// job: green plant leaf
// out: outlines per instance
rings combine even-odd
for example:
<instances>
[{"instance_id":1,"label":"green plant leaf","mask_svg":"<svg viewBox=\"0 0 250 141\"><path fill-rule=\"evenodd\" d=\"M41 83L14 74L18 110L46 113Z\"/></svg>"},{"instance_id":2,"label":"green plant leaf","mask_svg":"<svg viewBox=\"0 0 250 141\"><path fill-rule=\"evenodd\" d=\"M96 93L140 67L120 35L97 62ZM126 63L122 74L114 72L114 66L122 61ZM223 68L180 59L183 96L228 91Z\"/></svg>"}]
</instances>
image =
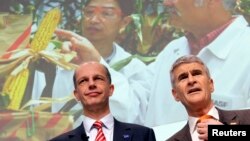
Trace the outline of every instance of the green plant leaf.
<instances>
[{"instance_id":1,"label":"green plant leaf","mask_svg":"<svg viewBox=\"0 0 250 141\"><path fill-rule=\"evenodd\" d=\"M9 95L5 93L1 93L0 96L0 109L5 108L7 108L8 104L9 106L10 100Z\"/></svg>"}]
</instances>

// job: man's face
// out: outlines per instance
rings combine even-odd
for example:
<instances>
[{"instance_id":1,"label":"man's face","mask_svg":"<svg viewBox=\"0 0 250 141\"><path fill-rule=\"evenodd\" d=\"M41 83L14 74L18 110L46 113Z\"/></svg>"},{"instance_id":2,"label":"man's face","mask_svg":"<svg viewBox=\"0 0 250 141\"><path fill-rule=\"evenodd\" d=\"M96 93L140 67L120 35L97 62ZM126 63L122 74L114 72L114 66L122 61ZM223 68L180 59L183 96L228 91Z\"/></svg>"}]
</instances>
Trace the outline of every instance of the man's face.
<instances>
[{"instance_id":1,"label":"man's face","mask_svg":"<svg viewBox=\"0 0 250 141\"><path fill-rule=\"evenodd\" d=\"M110 84L105 71L104 67L100 64L96 62L88 62L90 63L85 63L80 66L76 71L76 90L75 88L74 94L77 100L81 101L84 107L84 110L90 110L99 109L104 108L102 109L108 108L108 104L109 98L112 95L114 87L112 84Z\"/></svg>"},{"instance_id":2,"label":"man's face","mask_svg":"<svg viewBox=\"0 0 250 141\"><path fill-rule=\"evenodd\" d=\"M164 0L164 5L165 5L170 16L170 24L176 27L181 28L188 30L188 29L193 27L197 27L205 22L206 19L208 14L207 4L207 0Z\"/></svg>"},{"instance_id":3,"label":"man's face","mask_svg":"<svg viewBox=\"0 0 250 141\"><path fill-rule=\"evenodd\" d=\"M116 0L91 0L88 5L86 5L83 9L83 35L91 41L93 41L91 42L103 40L114 41L123 23L122 12Z\"/></svg>"},{"instance_id":4,"label":"man's face","mask_svg":"<svg viewBox=\"0 0 250 141\"><path fill-rule=\"evenodd\" d=\"M199 106L203 106L211 103L211 94L214 90L213 81L207 74L205 70L204 66L198 63L194 62L195 63L184 63L177 66L173 72L174 78L174 85L172 91L173 95L177 101L181 101L186 108L198 108Z\"/></svg>"}]
</instances>

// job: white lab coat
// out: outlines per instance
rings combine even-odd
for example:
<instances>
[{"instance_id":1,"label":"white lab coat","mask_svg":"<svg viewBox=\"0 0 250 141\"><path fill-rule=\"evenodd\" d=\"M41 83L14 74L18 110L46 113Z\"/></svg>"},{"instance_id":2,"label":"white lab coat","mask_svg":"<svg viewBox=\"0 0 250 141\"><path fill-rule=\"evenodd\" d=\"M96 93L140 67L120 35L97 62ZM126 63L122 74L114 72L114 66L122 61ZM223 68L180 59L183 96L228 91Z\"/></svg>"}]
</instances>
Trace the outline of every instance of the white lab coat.
<instances>
[{"instance_id":1,"label":"white lab coat","mask_svg":"<svg viewBox=\"0 0 250 141\"><path fill-rule=\"evenodd\" d=\"M250 28L246 20L242 16L238 16L229 27L224 30L214 41L201 50L197 55L205 62L209 69L215 85L215 90L212 96L216 106L225 109L237 109L250 107L250 99L249 101L250 93ZM180 102L176 102L173 97L171 91L170 75L169 73L172 63L178 58L184 55L190 54L187 40L184 36L169 43L159 55L154 63L149 66L151 71L155 74L152 84L151 95L146 116L145 124L148 126L156 126L187 119L187 114L184 108Z\"/></svg>"},{"instance_id":2,"label":"white lab coat","mask_svg":"<svg viewBox=\"0 0 250 141\"><path fill-rule=\"evenodd\" d=\"M112 82L115 86L114 92L110 99L110 106L113 116L121 121L129 122L134 123L143 124L147 105L147 102L149 98L149 86L144 80L148 78L148 73L144 70L146 70L146 65L141 61L135 58L128 64L119 71L118 72L113 69L102 59L100 62L107 66L110 71L112 79ZM74 88L73 83L73 71L68 71L61 68L57 68L56 76L52 95L54 99L55 98L60 98L65 97L73 93ZM116 53L110 61L109 65L111 65L117 62L130 56L132 56L122 48L119 45L115 44L116 49ZM53 112L57 112L65 103L54 103L52 109ZM83 108L79 104L73 108L75 109ZM80 119L79 122L83 122Z\"/></svg>"}]
</instances>

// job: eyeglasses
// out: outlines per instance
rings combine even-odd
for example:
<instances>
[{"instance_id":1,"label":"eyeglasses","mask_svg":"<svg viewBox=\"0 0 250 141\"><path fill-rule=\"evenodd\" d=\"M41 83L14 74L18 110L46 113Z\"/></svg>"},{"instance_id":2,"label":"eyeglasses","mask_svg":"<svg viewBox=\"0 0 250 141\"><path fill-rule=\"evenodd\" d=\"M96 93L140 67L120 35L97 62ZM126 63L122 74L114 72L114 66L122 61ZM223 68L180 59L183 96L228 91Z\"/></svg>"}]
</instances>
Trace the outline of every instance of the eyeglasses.
<instances>
[{"instance_id":1,"label":"eyeglasses","mask_svg":"<svg viewBox=\"0 0 250 141\"><path fill-rule=\"evenodd\" d=\"M85 7L83 10L83 15L88 18L92 18L97 15L103 19L108 19L112 20L122 15L122 13L120 9L113 7L103 7L91 6L89 7Z\"/></svg>"}]
</instances>

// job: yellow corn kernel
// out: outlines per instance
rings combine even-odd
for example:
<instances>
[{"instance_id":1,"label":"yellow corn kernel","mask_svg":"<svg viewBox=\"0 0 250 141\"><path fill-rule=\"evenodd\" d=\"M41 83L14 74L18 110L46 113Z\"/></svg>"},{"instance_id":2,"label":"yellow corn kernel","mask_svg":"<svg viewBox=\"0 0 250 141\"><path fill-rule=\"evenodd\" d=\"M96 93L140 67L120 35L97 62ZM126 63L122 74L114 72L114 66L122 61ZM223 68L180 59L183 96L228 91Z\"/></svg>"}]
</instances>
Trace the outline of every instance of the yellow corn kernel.
<instances>
[{"instance_id":1,"label":"yellow corn kernel","mask_svg":"<svg viewBox=\"0 0 250 141\"><path fill-rule=\"evenodd\" d=\"M42 20L40 24L36 33L35 34L33 39L31 43L31 49L36 52L38 52L42 50L46 49L47 45L48 47L49 41L50 41L54 31L59 23L61 14L59 9L57 8L53 8L55 9L50 10L45 16Z\"/></svg>"},{"instance_id":2,"label":"yellow corn kernel","mask_svg":"<svg viewBox=\"0 0 250 141\"><path fill-rule=\"evenodd\" d=\"M11 102L10 103L8 106L8 109L17 110L19 110L25 91L28 80L29 75L29 71L26 67L26 69L24 69L19 73L18 73L11 85L12 85L12 86L9 92Z\"/></svg>"}]
</instances>

